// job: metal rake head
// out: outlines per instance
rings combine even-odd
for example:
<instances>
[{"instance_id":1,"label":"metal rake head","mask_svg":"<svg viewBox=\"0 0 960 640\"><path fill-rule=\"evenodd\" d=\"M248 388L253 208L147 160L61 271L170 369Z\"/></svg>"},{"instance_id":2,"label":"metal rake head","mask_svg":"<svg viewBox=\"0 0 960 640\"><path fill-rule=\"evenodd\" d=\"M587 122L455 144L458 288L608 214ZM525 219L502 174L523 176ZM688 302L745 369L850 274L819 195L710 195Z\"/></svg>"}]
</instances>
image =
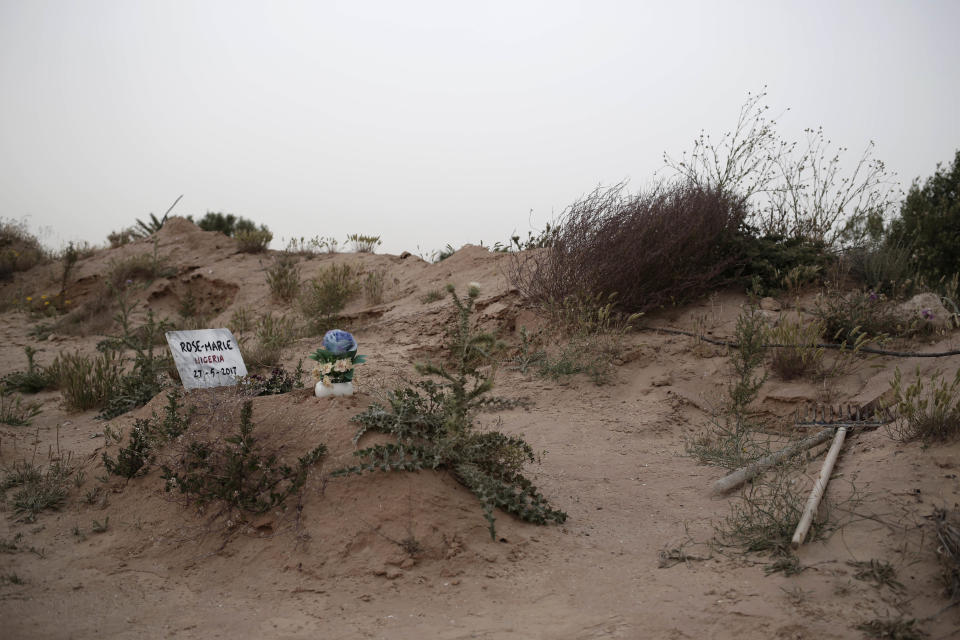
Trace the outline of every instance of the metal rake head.
<instances>
[{"instance_id":1,"label":"metal rake head","mask_svg":"<svg viewBox=\"0 0 960 640\"><path fill-rule=\"evenodd\" d=\"M878 427L890 422L889 416L883 411L878 411L873 407L861 407L848 404L841 405L808 404L801 410L798 406L795 417L795 427L846 427L850 428L867 427Z\"/></svg>"}]
</instances>

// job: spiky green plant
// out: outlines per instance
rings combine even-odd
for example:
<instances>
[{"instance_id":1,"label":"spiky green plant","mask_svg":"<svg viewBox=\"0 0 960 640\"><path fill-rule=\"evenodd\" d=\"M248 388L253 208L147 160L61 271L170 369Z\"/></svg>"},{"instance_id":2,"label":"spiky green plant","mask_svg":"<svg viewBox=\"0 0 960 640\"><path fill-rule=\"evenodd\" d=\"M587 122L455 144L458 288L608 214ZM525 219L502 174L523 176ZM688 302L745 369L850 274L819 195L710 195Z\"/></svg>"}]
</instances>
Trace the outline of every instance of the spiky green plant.
<instances>
[{"instance_id":1,"label":"spiky green plant","mask_svg":"<svg viewBox=\"0 0 960 640\"><path fill-rule=\"evenodd\" d=\"M389 408L375 403L353 420L361 425L354 438L356 444L369 431L393 435L398 442L374 445L354 452L361 464L335 471L335 476L372 471L392 471L447 470L480 500L491 538L496 537L494 509L499 508L535 525L565 521L567 514L550 506L547 500L522 473L524 465L536 461L532 447L523 439L494 431L479 432L471 419L493 385L493 373L482 373L479 368L490 362L498 344L493 334L475 331L472 315L479 288L471 287L466 298L459 297L452 286L447 286L456 312L449 336L450 357L448 364L427 363L417 365L416 370L426 378L412 387L400 388L388 394Z\"/></svg>"}]
</instances>

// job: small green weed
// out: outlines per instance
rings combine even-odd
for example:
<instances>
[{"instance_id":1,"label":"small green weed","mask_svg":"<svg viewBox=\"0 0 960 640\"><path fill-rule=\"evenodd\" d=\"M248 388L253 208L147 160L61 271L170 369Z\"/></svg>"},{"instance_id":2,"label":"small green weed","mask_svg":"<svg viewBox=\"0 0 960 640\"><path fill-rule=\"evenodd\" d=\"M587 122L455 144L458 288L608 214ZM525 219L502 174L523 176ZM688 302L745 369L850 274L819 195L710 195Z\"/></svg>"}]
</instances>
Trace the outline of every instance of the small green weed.
<instances>
[{"instance_id":1,"label":"small green weed","mask_svg":"<svg viewBox=\"0 0 960 640\"><path fill-rule=\"evenodd\" d=\"M419 298L422 304L428 304L437 301L442 300L444 296L441 290L437 289L431 289Z\"/></svg>"},{"instance_id":2,"label":"small green weed","mask_svg":"<svg viewBox=\"0 0 960 640\"><path fill-rule=\"evenodd\" d=\"M254 329L256 322L255 313L250 309L246 307L239 307L233 313L228 323L230 330L240 338L246 333Z\"/></svg>"},{"instance_id":3,"label":"small green weed","mask_svg":"<svg viewBox=\"0 0 960 640\"><path fill-rule=\"evenodd\" d=\"M306 320L308 330L311 335L318 335L334 327L337 323L340 313L346 305L359 291L360 287L355 269L347 264L324 267L317 276L307 281L301 289L299 304L301 312Z\"/></svg>"},{"instance_id":4,"label":"small green weed","mask_svg":"<svg viewBox=\"0 0 960 640\"><path fill-rule=\"evenodd\" d=\"M91 531L96 534L103 533L107 531L109 527L109 517L108 515L102 523L96 520L93 520L91 526Z\"/></svg>"},{"instance_id":5,"label":"small green weed","mask_svg":"<svg viewBox=\"0 0 960 640\"><path fill-rule=\"evenodd\" d=\"M886 620L876 619L857 625L857 629L863 632L867 637L888 640L921 640L930 636L917 626L918 620L901 618L894 620Z\"/></svg>"},{"instance_id":6,"label":"small green weed","mask_svg":"<svg viewBox=\"0 0 960 640\"><path fill-rule=\"evenodd\" d=\"M25 402L20 395L7 394L0 389L0 423L6 424L12 426L26 426L30 424L33 417L39 415L42 406L38 403L29 401Z\"/></svg>"},{"instance_id":7,"label":"small green weed","mask_svg":"<svg viewBox=\"0 0 960 640\"><path fill-rule=\"evenodd\" d=\"M817 373L820 369L825 351L817 345L823 332L822 326L816 322L804 325L797 321L782 318L779 324L768 332L770 342L787 346L772 348L769 367L783 380L789 380Z\"/></svg>"},{"instance_id":8,"label":"small green weed","mask_svg":"<svg viewBox=\"0 0 960 640\"><path fill-rule=\"evenodd\" d=\"M123 359L116 351L108 350L91 357L78 352L60 354L55 361L54 365L57 371L57 384L63 397L66 408L70 411L82 411L102 407L115 390L123 374Z\"/></svg>"},{"instance_id":9,"label":"small green weed","mask_svg":"<svg viewBox=\"0 0 960 640\"><path fill-rule=\"evenodd\" d=\"M23 538L23 533L17 533L12 540L0 539L0 553L16 553L20 548L18 546Z\"/></svg>"},{"instance_id":10,"label":"small green weed","mask_svg":"<svg viewBox=\"0 0 960 640\"><path fill-rule=\"evenodd\" d=\"M764 480L748 485L741 493L738 500L731 505L731 512L716 528L715 542L721 546L735 548L745 553L754 552L766 552L776 557L790 557L790 542L805 507L806 497L795 485L789 471L780 468L768 473ZM824 520L815 520L811 529L811 539L816 539L823 534L825 525Z\"/></svg>"},{"instance_id":11,"label":"small green weed","mask_svg":"<svg viewBox=\"0 0 960 640\"><path fill-rule=\"evenodd\" d=\"M546 350L537 347L542 346L543 336L542 330L536 332L531 335L525 327L520 327L520 344L510 362L515 369L526 375L529 369L533 366L541 364L547 357Z\"/></svg>"},{"instance_id":12,"label":"small green weed","mask_svg":"<svg viewBox=\"0 0 960 640\"><path fill-rule=\"evenodd\" d=\"M896 419L889 429L892 436L901 441L921 440L928 443L949 441L960 437L960 369L951 382L938 372L925 381L917 367L914 382L905 387L899 368L897 368L891 386L893 397L890 404L896 414Z\"/></svg>"},{"instance_id":13,"label":"small green weed","mask_svg":"<svg viewBox=\"0 0 960 640\"><path fill-rule=\"evenodd\" d=\"M932 518L936 534L936 553L941 563L941 577L946 597L953 601L960 601L960 513L956 510L949 512L945 509L935 509Z\"/></svg>"},{"instance_id":14,"label":"small green weed","mask_svg":"<svg viewBox=\"0 0 960 640\"><path fill-rule=\"evenodd\" d=\"M347 237L347 241L351 244L354 252L361 253L373 253L376 247L381 244L381 240L380 236L371 236L359 234L352 234Z\"/></svg>"},{"instance_id":15,"label":"small green weed","mask_svg":"<svg viewBox=\"0 0 960 640\"><path fill-rule=\"evenodd\" d=\"M633 323L641 314L624 315L615 311L615 294L607 297L569 297L558 303L552 301L545 306L553 331L567 340L551 355L549 348L543 357L538 359L538 374L556 380L580 373L586 373L596 385L608 384L613 376L613 362L623 353L622 344Z\"/></svg>"},{"instance_id":16,"label":"small green weed","mask_svg":"<svg viewBox=\"0 0 960 640\"><path fill-rule=\"evenodd\" d=\"M56 378L50 371L35 363L35 355L38 351L29 345L24 348L28 365L27 371L17 371L7 374L0 379L0 389L11 391L18 391L22 393L35 393L45 390L56 388Z\"/></svg>"},{"instance_id":17,"label":"small green weed","mask_svg":"<svg viewBox=\"0 0 960 640\"><path fill-rule=\"evenodd\" d=\"M68 464L58 462L50 465L46 471L42 473L38 468L27 469L23 467L18 471L16 479L18 488L11 501L14 513L20 521L33 522L42 510L57 510L62 507L67 497L70 471ZM9 474L4 483L6 485L12 481Z\"/></svg>"},{"instance_id":18,"label":"small green weed","mask_svg":"<svg viewBox=\"0 0 960 640\"><path fill-rule=\"evenodd\" d=\"M801 564L797 556L790 554L785 554L775 558L773 562L765 566L763 570L766 575L771 575L777 573L782 573L787 577L799 574L807 568Z\"/></svg>"},{"instance_id":19,"label":"small green weed","mask_svg":"<svg viewBox=\"0 0 960 640\"><path fill-rule=\"evenodd\" d=\"M385 269L379 269L367 274L363 282L363 291L366 302L370 305L377 305L382 303L384 298L385 282L387 273Z\"/></svg>"},{"instance_id":20,"label":"small green weed","mask_svg":"<svg viewBox=\"0 0 960 640\"><path fill-rule=\"evenodd\" d=\"M725 406L711 417L712 430L699 435L687 444L687 452L703 464L722 466L731 469L740 468L768 452L768 445L756 441L755 434L756 428L755 417L750 408L766 378L764 373L756 373L756 369L763 364L767 330L763 318L752 305L739 314L735 330L735 341L739 344L739 348L731 350L729 355L734 382L729 386Z\"/></svg>"},{"instance_id":21,"label":"small green weed","mask_svg":"<svg viewBox=\"0 0 960 640\"><path fill-rule=\"evenodd\" d=\"M872 559L868 561L848 561L847 565L856 569L854 576L855 579L874 583L878 587L886 586L895 591L905 591L904 585L896 579L896 571L889 562Z\"/></svg>"},{"instance_id":22,"label":"small green weed","mask_svg":"<svg viewBox=\"0 0 960 640\"><path fill-rule=\"evenodd\" d=\"M276 395L290 392L295 389L304 388L302 358L292 374L286 371L282 366L274 368L268 377L254 374L237 380L237 395L253 396Z\"/></svg>"},{"instance_id":23,"label":"small green weed","mask_svg":"<svg viewBox=\"0 0 960 640\"><path fill-rule=\"evenodd\" d=\"M300 269L295 257L288 255L281 254L276 256L271 266L266 269L266 281L274 298L287 303L291 303L297 298L300 288Z\"/></svg>"},{"instance_id":24,"label":"small green weed","mask_svg":"<svg viewBox=\"0 0 960 640\"><path fill-rule=\"evenodd\" d=\"M870 291L859 291L845 292L832 291L818 298L814 312L823 328L823 338L828 341L854 343L860 334L866 334L872 340L880 340L888 336L902 337L915 334L923 330L922 324L902 316L884 294Z\"/></svg>"},{"instance_id":25,"label":"small green weed","mask_svg":"<svg viewBox=\"0 0 960 640\"><path fill-rule=\"evenodd\" d=\"M233 235L238 243L238 251L242 253L261 253L266 251L274 236L265 225L261 225L260 229L239 231Z\"/></svg>"},{"instance_id":26,"label":"small green weed","mask_svg":"<svg viewBox=\"0 0 960 640\"><path fill-rule=\"evenodd\" d=\"M16 585L24 585L25 581L17 574L13 572L1 575L0 576L0 584L4 583L8 583Z\"/></svg>"},{"instance_id":27,"label":"small green weed","mask_svg":"<svg viewBox=\"0 0 960 640\"><path fill-rule=\"evenodd\" d=\"M272 312L268 312L258 319L254 336L255 340L253 346L241 348L248 367L261 368L273 367L278 364L282 356L283 349L288 346L296 339L297 331L293 318L285 316L274 316Z\"/></svg>"},{"instance_id":28,"label":"small green weed","mask_svg":"<svg viewBox=\"0 0 960 640\"><path fill-rule=\"evenodd\" d=\"M152 310L148 310L146 322L134 329L129 316L136 305L130 301L128 290L121 290L116 293L120 309L115 319L121 327L121 334L109 338L97 345L105 354L114 351L120 352L127 349L134 351L133 365L130 371L122 374L107 394L99 417L109 419L144 405L166 387L169 379L168 372L173 368L172 357L166 349L154 350L158 345L164 343L164 332L170 328L169 323L157 319Z\"/></svg>"},{"instance_id":29,"label":"small green weed","mask_svg":"<svg viewBox=\"0 0 960 640\"><path fill-rule=\"evenodd\" d=\"M315 236L308 239L303 237L290 239L284 251L284 253L309 257L322 253L333 254L337 252L339 243L334 237L325 237Z\"/></svg>"},{"instance_id":30,"label":"small green weed","mask_svg":"<svg viewBox=\"0 0 960 640\"><path fill-rule=\"evenodd\" d=\"M42 480L43 475L40 468L29 462L23 460L19 462L14 462L11 468L7 470L4 476L2 485L0 486L3 490L38 482Z\"/></svg>"},{"instance_id":31,"label":"small green weed","mask_svg":"<svg viewBox=\"0 0 960 640\"><path fill-rule=\"evenodd\" d=\"M167 278L176 274L176 270L172 267L168 266L166 258L159 257L155 241L153 252L134 255L127 258L111 260L106 276L106 282L108 286L117 289L125 287L136 282L151 282L159 278Z\"/></svg>"}]
</instances>

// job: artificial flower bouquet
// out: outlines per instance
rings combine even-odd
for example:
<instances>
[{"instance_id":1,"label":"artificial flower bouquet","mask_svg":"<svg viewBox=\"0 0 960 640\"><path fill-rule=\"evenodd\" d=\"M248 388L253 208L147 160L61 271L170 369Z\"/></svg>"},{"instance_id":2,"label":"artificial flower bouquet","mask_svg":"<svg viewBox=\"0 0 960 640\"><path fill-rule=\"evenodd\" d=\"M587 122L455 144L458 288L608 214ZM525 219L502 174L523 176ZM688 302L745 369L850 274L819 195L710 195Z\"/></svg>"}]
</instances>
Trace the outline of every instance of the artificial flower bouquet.
<instances>
[{"instance_id":1,"label":"artificial flower bouquet","mask_svg":"<svg viewBox=\"0 0 960 640\"><path fill-rule=\"evenodd\" d=\"M365 356L356 354L358 347L354 338L349 332L337 329L333 329L324 335L321 347L307 357L319 362L313 370L313 375L319 382L318 386L330 387L335 384L352 382L354 373L354 366L365 362Z\"/></svg>"}]
</instances>

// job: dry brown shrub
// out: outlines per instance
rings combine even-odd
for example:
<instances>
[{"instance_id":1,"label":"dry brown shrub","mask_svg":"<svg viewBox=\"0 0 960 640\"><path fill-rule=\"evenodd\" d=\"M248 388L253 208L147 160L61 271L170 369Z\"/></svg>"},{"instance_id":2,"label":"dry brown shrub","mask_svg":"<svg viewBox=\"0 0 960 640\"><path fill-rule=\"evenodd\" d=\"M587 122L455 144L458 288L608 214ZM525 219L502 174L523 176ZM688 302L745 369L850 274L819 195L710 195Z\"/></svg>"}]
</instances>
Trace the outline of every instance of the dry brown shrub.
<instances>
[{"instance_id":1,"label":"dry brown shrub","mask_svg":"<svg viewBox=\"0 0 960 640\"><path fill-rule=\"evenodd\" d=\"M543 303L575 297L585 299L616 294L619 309L629 312L642 312L694 298L727 281L726 275L737 260L730 244L744 221L746 210L741 199L715 189L683 184L659 185L649 192L630 195L621 184L607 189L599 189L572 204L566 211L548 248L515 255L509 273L512 283L528 298Z\"/></svg>"}]
</instances>

